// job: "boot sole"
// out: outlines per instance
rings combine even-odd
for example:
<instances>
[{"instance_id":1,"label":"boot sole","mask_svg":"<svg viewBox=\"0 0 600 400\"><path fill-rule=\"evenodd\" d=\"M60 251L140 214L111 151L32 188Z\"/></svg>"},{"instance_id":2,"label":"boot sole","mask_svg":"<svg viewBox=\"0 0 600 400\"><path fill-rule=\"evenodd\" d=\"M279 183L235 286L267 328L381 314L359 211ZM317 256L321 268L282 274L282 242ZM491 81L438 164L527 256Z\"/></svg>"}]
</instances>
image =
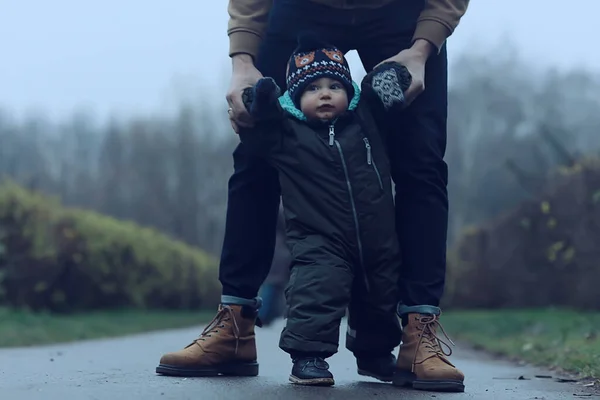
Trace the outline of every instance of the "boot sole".
<instances>
[{"instance_id":1,"label":"boot sole","mask_svg":"<svg viewBox=\"0 0 600 400\"><path fill-rule=\"evenodd\" d=\"M181 377L204 377L227 376L258 376L259 372L259 364L256 362L249 362L247 363L224 364L208 368L192 368L180 367L171 365L161 364L156 368L156 373L161 375Z\"/></svg>"},{"instance_id":2,"label":"boot sole","mask_svg":"<svg viewBox=\"0 0 600 400\"><path fill-rule=\"evenodd\" d=\"M449 380L422 380L416 379L416 376L412 373L407 373L397 372L392 381L392 385L403 387L410 387L416 390L444 392L464 392L465 388L463 381Z\"/></svg>"},{"instance_id":3,"label":"boot sole","mask_svg":"<svg viewBox=\"0 0 600 400\"><path fill-rule=\"evenodd\" d=\"M290 375L288 380L294 384L308 386L334 386L334 378L322 378L302 379L297 377L293 375Z\"/></svg>"},{"instance_id":4,"label":"boot sole","mask_svg":"<svg viewBox=\"0 0 600 400\"><path fill-rule=\"evenodd\" d=\"M357 372L359 375L374 378L380 381L385 382L392 382L394 377L390 376L385 377L380 375L374 374L366 370L362 369L358 369Z\"/></svg>"}]
</instances>

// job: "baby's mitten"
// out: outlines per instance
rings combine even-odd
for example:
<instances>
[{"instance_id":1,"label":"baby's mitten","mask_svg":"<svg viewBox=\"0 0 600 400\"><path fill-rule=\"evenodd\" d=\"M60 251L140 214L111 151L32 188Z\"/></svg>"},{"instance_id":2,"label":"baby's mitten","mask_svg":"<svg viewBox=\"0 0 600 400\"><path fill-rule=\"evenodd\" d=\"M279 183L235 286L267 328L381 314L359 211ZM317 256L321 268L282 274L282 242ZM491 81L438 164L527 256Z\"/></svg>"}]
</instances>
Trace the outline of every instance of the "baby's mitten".
<instances>
[{"instance_id":1,"label":"baby's mitten","mask_svg":"<svg viewBox=\"0 0 600 400\"><path fill-rule=\"evenodd\" d=\"M264 119L268 119L274 116L277 111L276 105L281 94L281 91L279 87L273 79L269 77L266 77L259 80L254 87L245 89L242 98L243 102L251 116L259 120Z\"/></svg>"},{"instance_id":2,"label":"baby's mitten","mask_svg":"<svg viewBox=\"0 0 600 400\"><path fill-rule=\"evenodd\" d=\"M406 67L396 62L386 62L377 67L366 76L363 81L367 90L370 89L379 99L383 104L387 111L393 107L398 107L403 108L405 101L404 93L410 85L412 81L410 73Z\"/></svg>"}]
</instances>

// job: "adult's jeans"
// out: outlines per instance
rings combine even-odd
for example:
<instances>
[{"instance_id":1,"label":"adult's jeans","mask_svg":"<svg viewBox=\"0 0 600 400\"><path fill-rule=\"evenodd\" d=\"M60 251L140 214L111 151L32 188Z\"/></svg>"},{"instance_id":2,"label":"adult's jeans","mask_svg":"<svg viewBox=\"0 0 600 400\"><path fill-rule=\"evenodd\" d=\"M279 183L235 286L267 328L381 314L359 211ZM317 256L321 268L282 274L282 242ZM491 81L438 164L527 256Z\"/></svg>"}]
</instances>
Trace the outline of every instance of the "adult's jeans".
<instances>
[{"instance_id":1,"label":"adult's jeans","mask_svg":"<svg viewBox=\"0 0 600 400\"><path fill-rule=\"evenodd\" d=\"M425 81L426 89L407 110L394 117L388 128L389 155L396 192L396 227L402 251L401 278L399 282L399 301L406 306L428 305L438 306L444 289L446 262L446 243L448 212L447 181L447 166L443 159L446 146L447 94L447 59L445 45L437 55L432 55L426 65ZM424 0L397 0L386 6L376 9L335 9L305 0L274 0L266 33L256 60L257 67L263 75L272 77L281 88L285 88L285 74L287 62L295 47L298 33L309 30L317 31L325 41L332 43L343 51L357 50L366 71L370 71L376 64L410 47L418 16L424 6ZM226 229L221 258L219 277L223 287L223 298L234 303L238 300L255 298L269 271L273 257L280 188L276 170L263 160L247 154L241 142L233 152L234 172L229 181Z\"/></svg>"}]
</instances>

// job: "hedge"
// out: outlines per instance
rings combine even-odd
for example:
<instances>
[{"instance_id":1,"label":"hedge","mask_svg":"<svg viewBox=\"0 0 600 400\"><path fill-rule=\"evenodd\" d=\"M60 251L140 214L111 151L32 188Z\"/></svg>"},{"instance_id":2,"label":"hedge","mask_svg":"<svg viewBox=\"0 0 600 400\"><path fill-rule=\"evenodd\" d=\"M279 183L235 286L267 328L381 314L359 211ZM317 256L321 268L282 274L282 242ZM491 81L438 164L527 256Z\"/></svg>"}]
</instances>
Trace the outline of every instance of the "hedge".
<instances>
[{"instance_id":1,"label":"hedge","mask_svg":"<svg viewBox=\"0 0 600 400\"><path fill-rule=\"evenodd\" d=\"M129 308L166 309L196 309L216 306L221 288L218 281L216 260L201 251L174 240L152 229L141 227L131 222L121 221L86 210L63 207L57 199L26 190L9 181L0 183L0 305L58 312L70 312L99 309Z\"/></svg>"},{"instance_id":2,"label":"hedge","mask_svg":"<svg viewBox=\"0 0 600 400\"><path fill-rule=\"evenodd\" d=\"M536 199L525 201L517 208L498 218L465 231L457 246L449 253L448 281L445 305L466 308L542 307L551 306L600 310L600 159L585 159L571 168L561 168L548 188Z\"/></svg>"}]
</instances>

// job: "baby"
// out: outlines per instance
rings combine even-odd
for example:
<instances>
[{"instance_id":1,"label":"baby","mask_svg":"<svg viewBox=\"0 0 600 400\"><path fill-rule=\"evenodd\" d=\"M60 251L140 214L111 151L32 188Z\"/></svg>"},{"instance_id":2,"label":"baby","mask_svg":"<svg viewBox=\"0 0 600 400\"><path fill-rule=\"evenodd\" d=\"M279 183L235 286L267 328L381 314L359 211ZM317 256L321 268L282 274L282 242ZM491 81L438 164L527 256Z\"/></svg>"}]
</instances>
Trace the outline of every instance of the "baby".
<instances>
[{"instance_id":1,"label":"baby","mask_svg":"<svg viewBox=\"0 0 600 400\"><path fill-rule=\"evenodd\" d=\"M400 344L401 330L396 313L400 259L395 227L394 206L389 166L382 132L373 115L382 122L393 110L401 109L404 91L410 83L410 75L404 67L394 63L385 63L366 76L362 83L363 92L352 80L349 67L342 52L333 46L321 43L313 36L301 36L297 48L289 60L287 74L287 90L281 97L279 88L271 78L263 78L244 94L246 106L256 121L254 128L241 129L240 137L247 149L257 156L264 157L279 171L288 242L292 257L291 275L286 290L286 325L280 337L280 348L291 355L293 363L290 381L297 384L312 385L334 385L334 378L325 359L337 353L340 323L348 308L348 326L345 345L357 357L358 373L391 382L395 366L394 348Z\"/></svg>"}]
</instances>

